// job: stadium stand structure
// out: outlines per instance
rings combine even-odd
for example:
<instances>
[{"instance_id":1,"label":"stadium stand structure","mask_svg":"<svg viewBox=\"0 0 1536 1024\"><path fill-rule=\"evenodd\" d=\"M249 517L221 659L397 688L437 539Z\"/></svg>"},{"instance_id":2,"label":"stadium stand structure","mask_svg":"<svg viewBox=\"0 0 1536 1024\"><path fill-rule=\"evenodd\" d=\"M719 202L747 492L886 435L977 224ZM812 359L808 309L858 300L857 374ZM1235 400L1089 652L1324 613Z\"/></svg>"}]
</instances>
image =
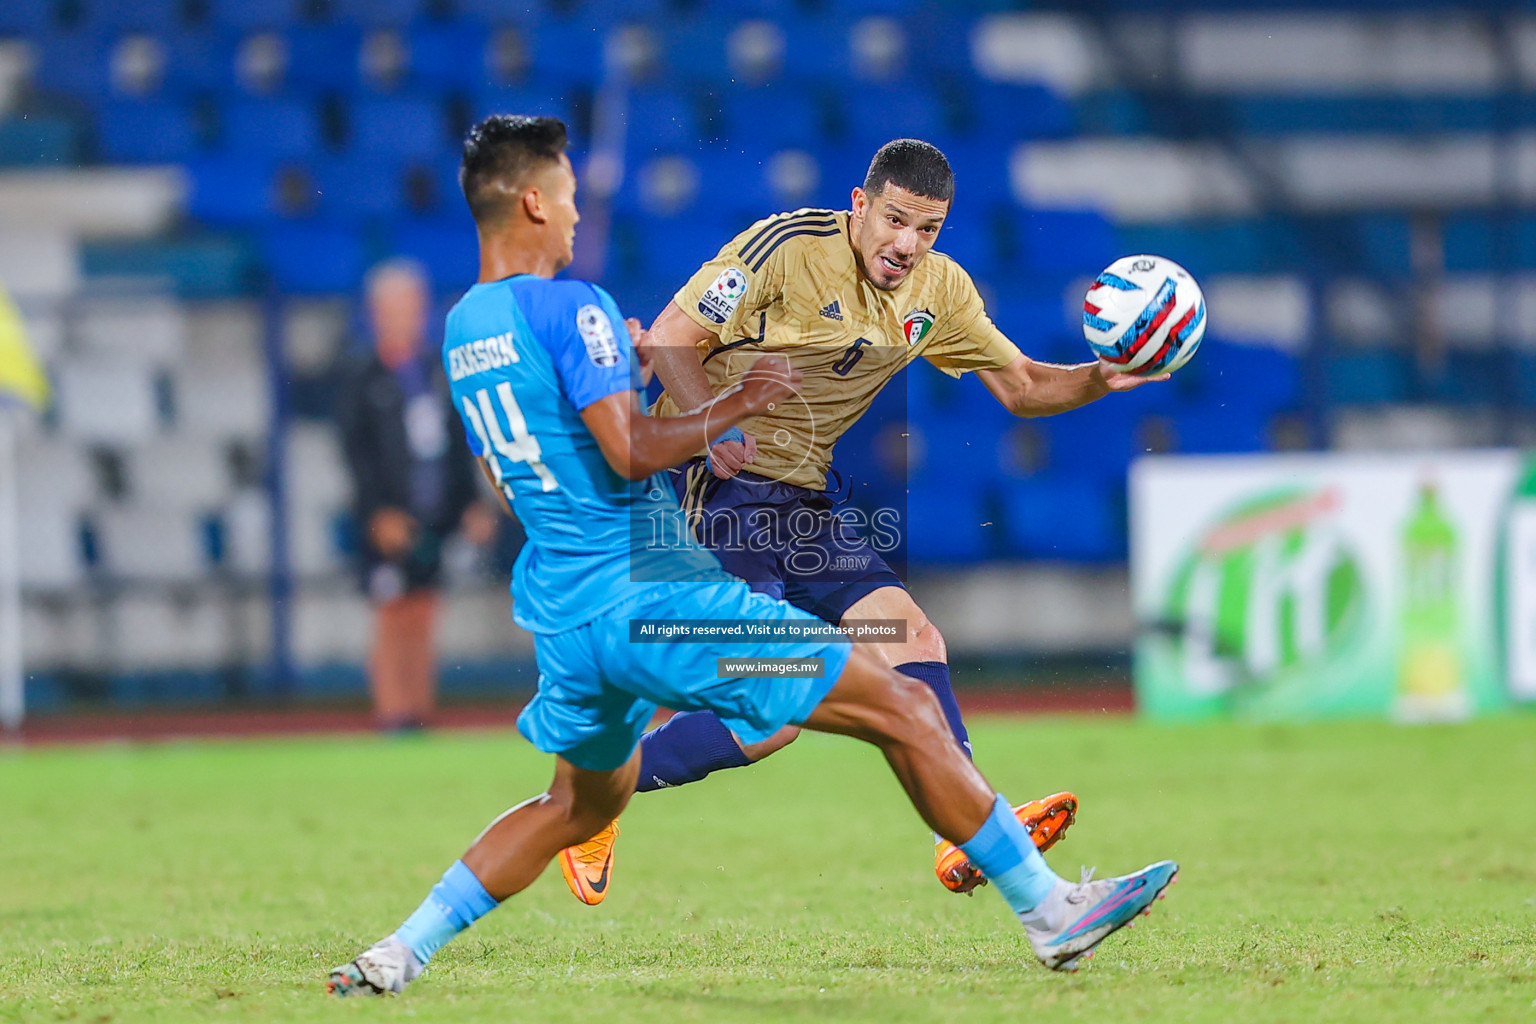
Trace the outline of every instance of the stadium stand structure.
<instances>
[{"instance_id":1,"label":"stadium stand structure","mask_svg":"<svg viewBox=\"0 0 1536 1024\"><path fill-rule=\"evenodd\" d=\"M651 318L686 275L747 222L787 207L844 204L872 149L892 135L923 135L953 157L958 203L939 245L973 271L1000 326L1037 358L1077 362L1087 355L1078 323L1085 279L1122 253L1153 251L1183 262L1207 287L1212 328L1200 356L1173 381L1048 421L1010 421L970 378L956 383L921 365L908 373L904 410L851 432L838 463L855 466L854 501L906 502L915 568L1046 561L1100 571L1125 560L1125 466L1141 452L1241 452L1327 445L1382 448L1520 441L1532 435L1536 349L1536 116L1536 17L1491 4L1440 7L1355 1L1320 11L1286 3L1182 4L1179 18L1137 18L1148 6L1108 3L1092 18L1061 10L995 11L992 4L763 0L741 4L415 0L311 2L8 0L0 14L0 275L17 298L58 387L58 402L24 461L30 629L38 664L64 670L113 663L158 669L259 663L290 642L301 667L360 655L340 642L347 548L355 537L328 414L336 364L353 329L349 301L372 260L403 252L426 262L445 304L473 280L474 234L456 189L456 142L468 124L492 110L558 114L572 125L578 166L603 138L621 138L622 177L607 206L601 253L584 255L630 314ZM293 578L292 635L266 623L273 575ZM176 650L136 651L131 641L173 620ZM892 432L910 435L906 452L892 456Z\"/></svg>"}]
</instances>

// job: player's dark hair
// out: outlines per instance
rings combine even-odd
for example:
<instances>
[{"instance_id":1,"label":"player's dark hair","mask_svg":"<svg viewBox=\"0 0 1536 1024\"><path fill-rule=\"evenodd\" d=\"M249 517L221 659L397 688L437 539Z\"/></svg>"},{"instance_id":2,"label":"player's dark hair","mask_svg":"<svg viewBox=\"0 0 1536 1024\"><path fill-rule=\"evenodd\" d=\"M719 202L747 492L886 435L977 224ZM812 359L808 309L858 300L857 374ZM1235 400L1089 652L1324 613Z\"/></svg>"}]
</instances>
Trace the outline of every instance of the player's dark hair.
<instances>
[{"instance_id":1,"label":"player's dark hair","mask_svg":"<svg viewBox=\"0 0 1536 1024\"><path fill-rule=\"evenodd\" d=\"M954 177L949 163L941 151L929 143L915 139L896 139L878 149L869 167L863 186L865 193L879 195L888 183L923 197L949 202L954 197Z\"/></svg>"},{"instance_id":2,"label":"player's dark hair","mask_svg":"<svg viewBox=\"0 0 1536 1024\"><path fill-rule=\"evenodd\" d=\"M556 118L515 115L492 115L471 128L463 143L459 181L472 214L477 224L503 215L508 201L532 172L549 163L558 161L568 142L567 130L563 122Z\"/></svg>"}]
</instances>

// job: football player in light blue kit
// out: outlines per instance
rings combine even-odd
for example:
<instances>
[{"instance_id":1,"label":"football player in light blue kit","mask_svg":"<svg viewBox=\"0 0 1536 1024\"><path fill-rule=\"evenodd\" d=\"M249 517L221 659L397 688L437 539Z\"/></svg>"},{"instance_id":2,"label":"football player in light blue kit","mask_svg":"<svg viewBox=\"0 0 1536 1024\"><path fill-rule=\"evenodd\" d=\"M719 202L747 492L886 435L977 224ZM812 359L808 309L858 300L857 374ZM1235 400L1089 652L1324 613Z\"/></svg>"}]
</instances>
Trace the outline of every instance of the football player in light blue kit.
<instances>
[{"instance_id":1,"label":"football player in light blue kit","mask_svg":"<svg viewBox=\"0 0 1536 1024\"><path fill-rule=\"evenodd\" d=\"M529 538L514 570L515 621L535 634L540 676L537 693L519 717L519 728L537 748L557 756L550 788L496 818L395 932L331 972L327 989L338 995L400 992L447 941L533 881L562 849L588 840L617 816L635 790L639 739L657 706L714 712L748 743L790 724L859 738L878 746L927 825L965 850L1019 917L1038 959L1052 968L1072 970L1106 936L1145 912L1175 877L1177 865L1166 860L1124 877L1070 884L1051 872L1005 798L996 794L952 738L941 708L926 684L891 670L865 648L836 639L762 643L631 643L630 619L713 619L818 623L809 613L752 591L681 530L658 540L652 525L682 515L661 472L690 458L711 437L791 396L799 375L782 356L764 356L736 389L697 414L661 419L643 415L639 389L644 346L638 322L624 320L608 293L586 282L549 280L570 263L577 213L564 125L555 119L495 115L473 128L464 145L460 179L480 234L481 276L448 316L443 358L467 433L498 493L514 502ZM721 678L716 663L719 658L822 658L823 678Z\"/></svg>"}]
</instances>

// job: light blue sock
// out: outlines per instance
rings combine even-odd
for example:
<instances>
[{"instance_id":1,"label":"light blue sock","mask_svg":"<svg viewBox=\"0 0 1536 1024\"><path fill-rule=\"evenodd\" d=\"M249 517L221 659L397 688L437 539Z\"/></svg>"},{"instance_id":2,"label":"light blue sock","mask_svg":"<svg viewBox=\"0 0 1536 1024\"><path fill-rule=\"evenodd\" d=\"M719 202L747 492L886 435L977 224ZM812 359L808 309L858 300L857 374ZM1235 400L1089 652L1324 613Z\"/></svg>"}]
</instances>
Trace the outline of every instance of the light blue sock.
<instances>
[{"instance_id":1,"label":"light blue sock","mask_svg":"<svg viewBox=\"0 0 1536 1024\"><path fill-rule=\"evenodd\" d=\"M959 845L972 863L979 868L1017 914L1026 914L1041 905L1060 879L1049 867L1005 798L999 794L988 819L970 840Z\"/></svg>"},{"instance_id":2,"label":"light blue sock","mask_svg":"<svg viewBox=\"0 0 1536 1024\"><path fill-rule=\"evenodd\" d=\"M422 966L444 945L498 905L471 870L460 859L449 868L415 912L396 931L394 936L410 948Z\"/></svg>"}]
</instances>

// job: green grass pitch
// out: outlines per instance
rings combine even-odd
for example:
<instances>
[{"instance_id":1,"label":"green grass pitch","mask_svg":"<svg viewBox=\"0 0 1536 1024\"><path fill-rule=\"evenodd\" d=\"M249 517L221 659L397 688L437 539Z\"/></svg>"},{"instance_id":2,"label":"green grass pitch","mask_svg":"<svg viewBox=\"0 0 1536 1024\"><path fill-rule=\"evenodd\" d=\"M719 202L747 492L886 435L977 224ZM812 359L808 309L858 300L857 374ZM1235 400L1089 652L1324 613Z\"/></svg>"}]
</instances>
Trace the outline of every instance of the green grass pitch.
<instances>
[{"instance_id":1,"label":"green grass pitch","mask_svg":"<svg viewBox=\"0 0 1536 1024\"><path fill-rule=\"evenodd\" d=\"M400 999L326 1001L325 970L394 927L494 813L543 787L550 763L512 733L441 735L416 740L308 739L0 751L0 1021L427 1020L660 1022L805 1020L916 1021L1536 1021L1536 718L1515 717L1455 727L1408 729L1379 724L1157 727L1122 719L980 720L972 731L982 768L1015 800L1072 787L1084 801L1077 826L1049 858L1064 875L1090 863L1109 875L1167 856L1182 862L1181 882L1139 927L1110 938L1088 969L1069 977L1039 969L1001 899L987 890L970 899L946 894L932 877L930 841L875 752L852 742L811 735L766 764L681 790L638 797L626 814L611 898L597 909L577 905L554 869L439 955L425 978Z\"/></svg>"}]
</instances>

